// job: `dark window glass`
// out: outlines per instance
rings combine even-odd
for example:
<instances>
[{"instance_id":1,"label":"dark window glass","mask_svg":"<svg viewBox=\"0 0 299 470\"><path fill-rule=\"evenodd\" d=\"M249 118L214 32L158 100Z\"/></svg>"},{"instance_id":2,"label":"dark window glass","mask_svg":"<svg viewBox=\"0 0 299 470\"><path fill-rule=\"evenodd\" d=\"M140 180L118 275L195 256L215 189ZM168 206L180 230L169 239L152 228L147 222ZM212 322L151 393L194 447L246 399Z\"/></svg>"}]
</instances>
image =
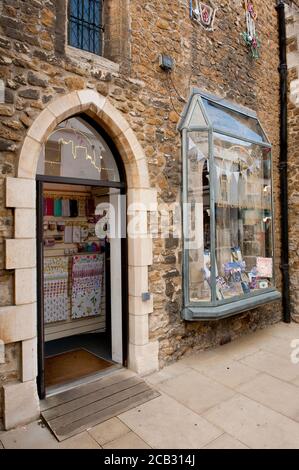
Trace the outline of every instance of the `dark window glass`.
<instances>
[{"instance_id":1,"label":"dark window glass","mask_svg":"<svg viewBox=\"0 0 299 470\"><path fill-rule=\"evenodd\" d=\"M74 47L96 54L101 55L102 53L103 31L102 18L103 0L69 0L69 44Z\"/></svg>"}]
</instances>

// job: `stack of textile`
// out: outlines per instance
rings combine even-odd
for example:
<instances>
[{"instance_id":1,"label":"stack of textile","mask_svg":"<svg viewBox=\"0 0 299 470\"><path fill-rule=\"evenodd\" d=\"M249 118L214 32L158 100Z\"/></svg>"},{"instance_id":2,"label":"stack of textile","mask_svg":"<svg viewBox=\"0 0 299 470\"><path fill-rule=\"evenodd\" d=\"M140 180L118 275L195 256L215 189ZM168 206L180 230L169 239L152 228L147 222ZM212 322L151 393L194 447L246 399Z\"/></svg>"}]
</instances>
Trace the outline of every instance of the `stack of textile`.
<instances>
[{"instance_id":1,"label":"stack of textile","mask_svg":"<svg viewBox=\"0 0 299 470\"><path fill-rule=\"evenodd\" d=\"M44 319L45 323L49 323L66 320L68 319L68 269L69 259L66 257L50 257L44 259Z\"/></svg>"},{"instance_id":2,"label":"stack of textile","mask_svg":"<svg viewBox=\"0 0 299 470\"><path fill-rule=\"evenodd\" d=\"M94 254L92 255L77 255L73 257L72 272L72 305L71 316L73 319L99 315L100 313L101 300L103 288L104 258L104 254Z\"/></svg>"}]
</instances>

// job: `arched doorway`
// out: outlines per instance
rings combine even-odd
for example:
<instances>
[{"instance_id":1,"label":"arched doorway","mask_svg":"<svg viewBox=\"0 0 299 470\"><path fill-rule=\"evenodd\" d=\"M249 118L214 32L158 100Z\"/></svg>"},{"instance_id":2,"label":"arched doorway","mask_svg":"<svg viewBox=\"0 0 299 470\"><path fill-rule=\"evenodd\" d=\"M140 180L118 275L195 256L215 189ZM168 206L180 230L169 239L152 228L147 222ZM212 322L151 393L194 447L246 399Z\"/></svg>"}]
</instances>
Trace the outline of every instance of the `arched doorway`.
<instances>
[{"instance_id":1,"label":"arched doorway","mask_svg":"<svg viewBox=\"0 0 299 470\"><path fill-rule=\"evenodd\" d=\"M101 375L119 365L127 366L128 309L126 223L126 178L121 159L113 142L103 130L83 113L59 123L42 147L37 166L37 247L38 267L37 271L38 289L38 389L41 398L80 381Z\"/></svg>"},{"instance_id":2,"label":"arched doorway","mask_svg":"<svg viewBox=\"0 0 299 470\"><path fill-rule=\"evenodd\" d=\"M60 123L74 116L84 113L103 129L112 140L117 148L125 169L129 208L131 203L142 204L142 210L146 212L154 210L157 200L156 189L150 187L147 163L143 150L129 124L123 116L111 103L109 99L92 90L81 90L61 96L48 104L42 112L38 115L28 131L21 148L16 177L6 177L6 207L14 209L15 230L14 237L5 241L5 268L15 272L15 305L4 311L10 342L20 342L22 347L22 372L19 382L12 385L17 391L14 407L4 408L4 419L17 425L22 424L16 411L20 407L24 407L23 397L26 396L26 422L35 419L39 413L39 404L36 385L37 359L36 347L37 337L36 270L37 266L36 245L36 173L41 150L48 137ZM128 297L129 309L128 366L131 370L144 374L157 370L159 366L158 359L159 346L157 341L149 340L149 314L153 312L153 295L144 301L141 294L148 291L148 268L152 263L152 240L143 235L132 240L128 239L129 293ZM8 394L10 387L4 392Z\"/></svg>"}]
</instances>

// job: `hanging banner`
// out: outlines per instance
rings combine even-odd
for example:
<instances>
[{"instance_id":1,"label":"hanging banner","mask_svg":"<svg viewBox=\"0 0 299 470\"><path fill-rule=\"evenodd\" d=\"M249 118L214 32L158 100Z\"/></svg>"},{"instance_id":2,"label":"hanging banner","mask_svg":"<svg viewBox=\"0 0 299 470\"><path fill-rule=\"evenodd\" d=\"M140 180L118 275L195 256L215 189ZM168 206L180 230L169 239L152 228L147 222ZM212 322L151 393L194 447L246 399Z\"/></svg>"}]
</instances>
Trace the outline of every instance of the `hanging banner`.
<instances>
[{"instance_id":1,"label":"hanging banner","mask_svg":"<svg viewBox=\"0 0 299 470\"><path fill-rule=\"evenodd\" d=\"M259 54L260 42L258 36L256 32L256 28L257 14L254 2L253 0L244 0L245 13L246 19L246 24L247 30L242 33L243 38L246 44L250 49L253 58L257 59L259 58Z\"/></svg>"}]
</instances>

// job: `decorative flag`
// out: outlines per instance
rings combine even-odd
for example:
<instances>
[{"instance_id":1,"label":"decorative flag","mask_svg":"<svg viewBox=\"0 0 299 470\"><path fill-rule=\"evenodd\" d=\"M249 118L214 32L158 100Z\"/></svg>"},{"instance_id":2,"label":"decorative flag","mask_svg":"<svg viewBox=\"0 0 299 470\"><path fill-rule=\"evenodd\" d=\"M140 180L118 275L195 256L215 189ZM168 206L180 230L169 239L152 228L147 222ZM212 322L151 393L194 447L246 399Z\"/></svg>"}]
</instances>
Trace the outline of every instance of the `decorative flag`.
<instances>
[{"instance_id":1,"label":"decorative flag","mask_svg":"<svg viewBox=\"0 0 299 470\"><path fill-rule=\"evenodd\" d=\"M212 31L216 14L217 8L213 2L214 1L207 0L204 2L197 0L190 0L190 14L191 18L197 22L208 31Z\"/></svg>"}]
</instances>

